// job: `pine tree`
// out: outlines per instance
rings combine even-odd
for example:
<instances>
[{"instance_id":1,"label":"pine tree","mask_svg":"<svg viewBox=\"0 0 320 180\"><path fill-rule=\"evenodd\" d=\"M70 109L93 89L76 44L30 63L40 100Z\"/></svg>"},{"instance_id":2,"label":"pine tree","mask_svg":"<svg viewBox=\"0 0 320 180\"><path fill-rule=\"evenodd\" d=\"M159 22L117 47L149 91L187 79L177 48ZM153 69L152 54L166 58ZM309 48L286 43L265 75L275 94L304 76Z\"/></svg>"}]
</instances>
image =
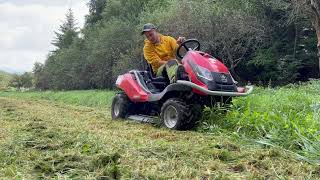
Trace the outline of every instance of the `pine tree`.
<instances>
[{"instance_id":1,"label":"pine tree","mask_svg":"<svg viewBox=\"0 0 320 180\"><path fill-rule=\"evenodd\" d=\"M69 9L67 14L66 15L66 19L60 27L58 32L56 31L54 32L56 36L56 37L52 42L52 44L58 48L57 50L65 48L67 48L72 44L76 37L77 39L79 34L79 33L77 25L76 20L74 17L72 9Z\"/></svg>"},{"instance_id":2,"label":"pine tree","mask_svg":"<svg viewBox=\"0 0 320 180\"><path fill-rule=\"evenodd\" d=\"M107 2L106 0L90 0L89 4L88 2L89 11L89 15L86 16L86 26L91 26L98 22L99 21L103 19L102 14L106 6Z\"/></svg>"}]
</instances>

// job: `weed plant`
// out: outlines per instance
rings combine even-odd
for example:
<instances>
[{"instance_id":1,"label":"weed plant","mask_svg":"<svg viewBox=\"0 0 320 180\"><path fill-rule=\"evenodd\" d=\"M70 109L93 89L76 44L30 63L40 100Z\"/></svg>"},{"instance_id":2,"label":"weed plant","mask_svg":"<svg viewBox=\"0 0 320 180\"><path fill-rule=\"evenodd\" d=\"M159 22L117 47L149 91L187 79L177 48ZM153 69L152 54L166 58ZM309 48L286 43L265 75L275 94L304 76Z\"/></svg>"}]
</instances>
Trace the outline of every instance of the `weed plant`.
<instances>
[{"instance_id":1,"label":"weed plant","mask_svg":"<svg viewBox=\"0 0 320 180\"><path fill-rule=\"evenodd\" d=\"M256 88L253 94L246 97L238 98L234 98L231 107L226 111L218 108L208 109L204 110L204 120L198 129L207 132L218 132L223 130L234 133L246 138L250 138L259 143L271 146L280 146L287 150L294 152L298 157L311 162L320 163L320 81L311 81L305 84L287 85L288 86L273 89L271 88Z\"/></svg>"}]
</instances>

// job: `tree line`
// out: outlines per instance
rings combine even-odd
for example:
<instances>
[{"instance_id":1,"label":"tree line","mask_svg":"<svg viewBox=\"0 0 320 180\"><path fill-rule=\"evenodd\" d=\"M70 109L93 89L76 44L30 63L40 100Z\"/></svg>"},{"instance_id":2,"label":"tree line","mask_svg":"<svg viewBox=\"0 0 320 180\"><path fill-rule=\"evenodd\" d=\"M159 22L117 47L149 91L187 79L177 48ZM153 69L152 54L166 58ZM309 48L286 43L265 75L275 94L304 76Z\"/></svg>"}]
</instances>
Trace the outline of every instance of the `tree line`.
<instances>
[{"instance_id":1,"label":"tree line","mask_svg":"<svg viewBox=\"0 0 320 180\"><path fill-rule=\"evenodd\" d=\"M305 81L311 78L319 78L319 61L317 44L320 39L320 3L315 0L240 0L236 1L231 0L131 0L90 0L88 4L89 14L85 16L85 24L83 28L79 28L71 10L66 15L66 19L55 33L55 37L51 43L57 48L48 54L45 63L34 63L33 74L35 87L42 90L51 89L63 90L80 89L114 89L114 83L118 75L132 69L143 69L142 49L144 37L140 35L142 25L148 22L154 23L162 34L170 35L174 37L182 36L198 39L202 45L202 50L213 55L225 63L237 80L244 82L248 81L258 84L282 85L298 81Z\"/></svg>"}]
</instances>

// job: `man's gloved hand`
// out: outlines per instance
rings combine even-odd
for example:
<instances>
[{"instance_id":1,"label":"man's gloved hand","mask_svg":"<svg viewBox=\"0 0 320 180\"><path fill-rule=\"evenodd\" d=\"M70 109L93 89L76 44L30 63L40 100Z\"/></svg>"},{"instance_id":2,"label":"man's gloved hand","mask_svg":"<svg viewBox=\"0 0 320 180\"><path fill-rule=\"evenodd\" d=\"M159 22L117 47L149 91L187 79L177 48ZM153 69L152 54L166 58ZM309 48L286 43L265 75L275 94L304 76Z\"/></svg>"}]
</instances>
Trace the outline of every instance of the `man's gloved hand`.
<instances>
[{"instance_id":1,"label":"man's gloved hand","mask_svg":"<svg viewBox=\"0 0 320 180\"><path fill-rule=\"evenodd\" d=\"M179 37L177 40L178 45L179 45L185 41L187 39L184 37Z\"/></svg>"}]
</instances>

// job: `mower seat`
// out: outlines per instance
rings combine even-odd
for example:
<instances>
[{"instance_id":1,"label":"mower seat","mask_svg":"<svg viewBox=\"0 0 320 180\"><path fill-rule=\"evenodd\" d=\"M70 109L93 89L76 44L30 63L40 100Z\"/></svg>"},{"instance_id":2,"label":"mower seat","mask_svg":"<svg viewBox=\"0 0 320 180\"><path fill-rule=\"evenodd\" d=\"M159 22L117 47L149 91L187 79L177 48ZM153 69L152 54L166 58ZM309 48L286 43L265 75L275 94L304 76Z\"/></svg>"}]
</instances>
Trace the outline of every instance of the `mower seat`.
<instances>
[{"instance_id":1,"label":"mower seat","mask_svg":"<svg viewBox=\"0 0 320 180\"><path fill-rule=\"evenodd\" d=\"M154 72L153 71L151 64L147 63L147 67L148 65L147 70L147 71L149 74L149 76L152 82L165 82L166 80L163 76L157 77L156 76Z\"/></svg>"},{"instance_id":2,"label":"mower seat","mask_svg":"<svg viewBox=\"0 0 320 180\"><path fill-rule=\"evenodd\" d=\"M166 82L169 80L167 79L166 78L162 76L158 77L156 77L156 75L153 71L151 64L148 63L146 59L145 59L143 54L141 55L144 69L148 72L148 75L151 81L156 83L159 82Z\"/></svg>"},{"instance_id":3,"label":"mower seat","mask_svg":"<svg viewBox=\"0 0 320 180\"><path fill-rule=\"evenodd\" d=\"M142 54L142 58L144 67L147 73L147 75L149 79L146 83L150 83L156 87L157 89L162 90L168 85L170 81L169 80L169 79L162 76L158 77L156 77L156 75L153 71L151 64L149 64Z\"/></svg>"},{"instance_id":4,"label":"mower seat","mask_svg":"<svg viewBox=\"0 0 320 180\"><path fill-rule=\"evenodd\" d=\"M158 77L157 78L154 72L153 72L151 64L147 63L147 68L146 72L148 73L148 76L150 80L149 82L146 82L151 84L161 91L162 90L166 88L169 83L169 80L162 76Z\"/></svg>"}]
</instances>

